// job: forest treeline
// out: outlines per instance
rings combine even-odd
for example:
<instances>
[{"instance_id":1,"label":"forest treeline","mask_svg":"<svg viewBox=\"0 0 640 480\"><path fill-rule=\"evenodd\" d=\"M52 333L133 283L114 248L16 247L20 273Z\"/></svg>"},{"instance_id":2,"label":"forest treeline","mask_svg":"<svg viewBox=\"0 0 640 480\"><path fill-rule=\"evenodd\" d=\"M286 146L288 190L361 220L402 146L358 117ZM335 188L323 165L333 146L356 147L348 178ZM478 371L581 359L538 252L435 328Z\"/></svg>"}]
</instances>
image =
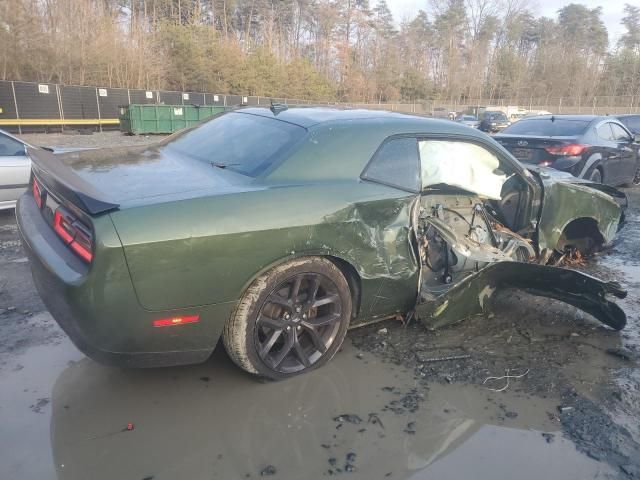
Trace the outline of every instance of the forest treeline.
<instances>
[{"instance_id":1,"label":"forest treeline","mask_svg":"<svg viewBox=\"0 0 640 480\"><path fill-rule=\"evenodd\" d=\"M87 85L201 91L322 100L373 102L437 99L463 102L470 98L588 97L607 95L640 95L640 6L625 4L621 35L614 42L605 26L601 9L573 3L559 8L556 18L536 17L523 0L425 0L423 9L410 18L395 19L384 0L0 0L0 79Z\"/></svg>"}]
</instances>

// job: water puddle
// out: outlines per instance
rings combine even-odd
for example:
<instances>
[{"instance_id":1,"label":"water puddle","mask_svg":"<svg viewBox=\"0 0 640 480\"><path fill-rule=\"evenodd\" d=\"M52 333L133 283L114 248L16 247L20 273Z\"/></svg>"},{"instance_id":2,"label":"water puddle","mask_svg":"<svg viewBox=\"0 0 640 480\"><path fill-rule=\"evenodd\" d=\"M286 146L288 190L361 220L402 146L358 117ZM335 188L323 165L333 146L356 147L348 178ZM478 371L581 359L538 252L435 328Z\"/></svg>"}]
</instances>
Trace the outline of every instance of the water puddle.
<instances>
[{"instance_id":1,"label":"water puddle","mask_svg":"<svg viewBox=\"0 0 640 480\"><path fill-rule=\"evenodd\" d=\"M276 470L273 478L294 479L341 475L357 478L431 479L458 478L524 479L545 476L568 479L598 478L609 468L577 452L571 443L556 432L560 425L551 418L558 401L508 392L497 393L475 386L430 384L426 389L416 384L412 374L347 345L327 367L282 383L262 383L242 373L219 351L204 365L155 370L124 370L102 366L82 357L66 339L58 344L31 348L17 358L22 368L3 371L0 381L0 407L4 420L0 433L2 478L114 479L167 479L256 478L270 465Z\"/></svg>"}]
</instances>

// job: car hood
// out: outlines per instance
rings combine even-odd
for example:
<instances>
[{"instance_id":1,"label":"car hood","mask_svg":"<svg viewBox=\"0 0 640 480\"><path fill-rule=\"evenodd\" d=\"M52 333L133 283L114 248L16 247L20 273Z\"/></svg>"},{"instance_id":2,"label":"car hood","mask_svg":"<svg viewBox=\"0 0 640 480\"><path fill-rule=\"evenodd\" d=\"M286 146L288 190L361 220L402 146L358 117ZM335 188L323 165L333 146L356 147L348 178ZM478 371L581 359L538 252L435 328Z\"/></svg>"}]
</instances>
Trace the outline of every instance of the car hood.
<instances>
[{"instance_id":1,"label":"car hood","mask_svg":"<svg viewBox=\"0 0 640 480\"><path fill-rule=\"evenodd\" d=\"M119 208L187 199L196 197L226 194L258 189L253 178L178 154L159 144L149 146L105 148L70 152L55 155L43 150L30 149L29 153L34 162L34 171L48 189L57 193L89 213L96 214Z\"/></svg>"}]
</instances>

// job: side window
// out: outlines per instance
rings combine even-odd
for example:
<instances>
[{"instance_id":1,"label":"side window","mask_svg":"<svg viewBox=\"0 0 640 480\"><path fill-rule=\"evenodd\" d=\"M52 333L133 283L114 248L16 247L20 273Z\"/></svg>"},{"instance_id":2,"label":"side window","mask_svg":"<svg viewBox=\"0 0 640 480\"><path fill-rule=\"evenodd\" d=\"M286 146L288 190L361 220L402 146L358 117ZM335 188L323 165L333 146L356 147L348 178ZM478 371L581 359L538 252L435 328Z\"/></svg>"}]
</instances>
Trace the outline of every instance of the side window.
<instances>
[{"instance_id":1,"label":"side window","mask_svg":"<svg viewBox=\"0 0 640 480\"><path fill-rule=\"evenodd\" d=\"M25 150L23 144L7 136L0 134L0 156L25 156Z\"/></svg>"},{"instance_id":2,"label":"side window","mask_svg":"<svg viewBox=\"0 0 640 480\"><path fill-rule=\"evenodd\" d=\"M607 122L599 126L596 130L598 137L604 140L611 141L613 141L613 135L611 130L610 123Z\"/></svg>"},{"instance_id":3,"label":"side window","mask_svg":"<svg viewBox=\"0 0 640 480\"><path fill-rule=\"evenodd\" d=\"M417 140L414 138L397 138L385 142L375 155L363 173L361 178L385 184L416 192L420 191L420 173L419 160L417 148Z\"/></svg>"},{"instance_id":4,"label":"side window","mask_svg":"<svg viewBox=\"0 0 640 480\"><path fill-rule=\"evenodd\" d=\"M631 137L629 135L623 128L616 124L612 123L610 124L613 132L614 141L627 142L631 141Z\"/></svg>"},{"instance_id":5,"label":"side window","mask_svg":"<svg viewBox=\"0 0 640 480\"><path fill-rule=\"evenodd\" d=\"M487 149L477 144L463 141L423 140L418 142L421 162L421 174L423 188L447 185L475 193L484 198L500 200L502 187L507 178L504 172L500 171L500 161L496 155Z\"/></svg>"}]
</instances>

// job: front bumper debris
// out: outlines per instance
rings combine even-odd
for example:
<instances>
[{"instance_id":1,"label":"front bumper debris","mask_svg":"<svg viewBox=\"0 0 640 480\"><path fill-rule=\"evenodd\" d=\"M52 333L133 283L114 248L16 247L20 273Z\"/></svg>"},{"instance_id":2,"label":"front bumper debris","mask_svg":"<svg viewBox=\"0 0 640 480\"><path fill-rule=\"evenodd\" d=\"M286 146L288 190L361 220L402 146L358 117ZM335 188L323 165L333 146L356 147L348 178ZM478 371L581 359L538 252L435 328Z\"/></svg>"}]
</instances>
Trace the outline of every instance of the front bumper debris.
<instances>
[{"instance_id":1,"label":"front bumper debris","mask_svg":"<svg viewBox=\"0 0 640 480\"><path fill-rule=\"evenodd\" d=\"M535 295L555 299L574 306L591 315L606 325L616 330L620 330L626 326L626 314L618 305L606 298L608 294L621 299L626 297L627 292L616 282L606 282L584 273L569 269L528 263L512 262L498 262L489 265L467 277L452 287L445 293L438 296L428 295L422 296L416 308L416 315L429 328L435 328L460 321L474 315L484 313L487 306L487 301L496 290L502 288L518 288Z\"/></svg>"}]
</instances>

